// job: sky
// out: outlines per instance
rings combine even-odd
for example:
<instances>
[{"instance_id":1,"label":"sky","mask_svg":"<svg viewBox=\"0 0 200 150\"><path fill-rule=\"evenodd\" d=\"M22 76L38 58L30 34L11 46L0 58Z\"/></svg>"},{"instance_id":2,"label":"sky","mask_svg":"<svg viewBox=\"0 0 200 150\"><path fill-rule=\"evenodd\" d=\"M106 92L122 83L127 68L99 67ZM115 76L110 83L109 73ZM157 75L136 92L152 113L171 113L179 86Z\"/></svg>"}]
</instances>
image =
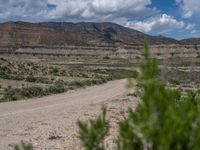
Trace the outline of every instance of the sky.
<instances>
[{"instance_id":1,"label":"sky","mask_svg":"<svg viewBox=\"0 0 200 150\"><path fill-rule=\"evenodd\" d=\"M152 35L159 35L176 38L177 39L182 39L194 37L200 37L200 0L0 0L0 22L15 21L42 22L50 21L69 22L111 22L115 23Z\"/></svg>"}]
</instances>

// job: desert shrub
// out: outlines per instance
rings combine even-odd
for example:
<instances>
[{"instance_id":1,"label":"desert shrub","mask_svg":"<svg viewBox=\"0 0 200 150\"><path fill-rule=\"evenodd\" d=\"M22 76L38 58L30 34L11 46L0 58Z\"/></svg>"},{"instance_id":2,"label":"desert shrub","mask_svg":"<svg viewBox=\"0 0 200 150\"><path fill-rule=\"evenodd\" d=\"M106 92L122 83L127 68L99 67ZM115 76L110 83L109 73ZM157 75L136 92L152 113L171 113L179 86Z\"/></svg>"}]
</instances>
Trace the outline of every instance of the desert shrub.
<instances>
[{"instance_id":1,"label":"desert shrub","mask_svg":"<svg viewBox=\"0 0 200 150\"><path fill-rule=\"evenodd\" d=\"M136 56L136 59L141 59L140 56Z\"/></svg>"},{"instance_id":2,"label":"desert shrub","mask_svg":"<svg viewBox=\"0 0 200 150\"><path fill-rule=\"evenodd\" d=\"M84 78L89 78L90 77L87 73L83 72L82 73L81 71L80 76Z\"/></svg>"},{"instance_id":3,"label":"desert shrub","mask_svg":"<svg viewBox=\"0 0 200 150\"><path fill-rule=\"evenodd\" d=\"M29 75L28 77L27 75L26 81L29 82L36 82L37 80L33 75Z\"/></svg>"},{"instance_id":4,"label":"desert shrub","mask_svg":"<svg viewBox=\"0 0 200 150\"><path fill-rule=\"evenodd\" d=\"M93 80L89 80L77 81L73 81L69 83L68 84L69 87L80 88L82 87L96 85L101 84L107 82L102 79L91 79Z\"/></svg>"},{"instance_id":5,"label":"desert shrub","mask_svg":"<svg viewBox=\"0 0 200 150\"><path fill-rule=\"evenodd\" d=\"M136 70L124 70L123 72L124 73L122 74L128 78L137 78L139 74Z\"/></svg>"},{"instance_id":6,"label":"desert shrub","mask_svg":"<svg viewBox=\"0 0 200 150\"><path fill-rule=\"evenodd\" d=\"M200 58L200 53L197 53L197 54L196 58Z\"/></svg>"},{"instance_id":7,"label":"desert shrub","mask_svg":"<svg viewBox=\"0 0 200 150\"><path fill-rule=\"evenodd\" d=\"M126 77L135 78L138 76L138 72L136 70L124 69L111 69L106 71L108 71L108 74L110 78L110 80L119 79L128 78Z\"/></svg>"},{"instance_id":8,"label":"desert shrub","mask_svg":"<svg viewBox=\"0 0 200 150\"><path fill-rule=\"evenodd\" d=\"M179 85L181 83L179 81L174 79L170 79L169 82L170 83L175 85Z\"/></svg>"},{"instance_id":9,"label":"desert shrub","mask_svg":"<svg viewBox=\"0 0 200 150\"><path fill-rule=\"evenodd\" d=\"M22 99L26 99L31 98L45 96L50 94L54 94L61 93L65 92L65 88L64 85L56 83L56 84L50 86L45 89L44 89L41 87L34 86L32 87L15 88L12 88L6 89L2 99L0 100L3 101L14 101Z\"/></svg>"},{"instance_id":10,"label":"desert shrub","mask_svg":"<svg viewBox=\"0 0 200 150\"><path fill-rule=\"evenodd\" d=\"M110 77L104 76L99 76L98 78L100 82L105 83L110 80L111 80Z\"/></svg>"},{"instance_id":11,"label":"desert shrub","mask_svg":"<svg viewBox=\"0 0 200 150\"><path fill-rule=\"evenodd\" d=\"M28 75L30 76L27 76L25 81L30 82L42 83L49 84L50 82L48 78L44 77L35 77L32 75Z\"/></svg>"},{"instance_id":12,"label":"desert shrub","mask_svg":"<svg viewBox=\"0 0 200 150\"><path fill-rule=\"evenodd\" d=\"M16 80L20 81L24 80L24 77L21 75L10 75L10 78L8 78L12 80Z\"/></svg>"},{"instance_id":13,"label":"desert shrub","mask_svg":"<svg viewBox=\"0 0 200 150\"><path fill-rule=\"evenodd\" d=\"M170 53L172 57L176 54L173 52Z\"/></svg>"},{"instance_id":14,"label":"desert shrub","mask_svg":"<svg viewBox=\"0 0 200 150\"><path fill-rule=\"evenodd\" d=\"M124 71L127 69L96 69L92 70L93 74L94 72L97 78L98 76L98 78L104 76L102 77L107 76L111 79L109 80L118 79L125 78L124 73Z\"/></svg>"},{"instance_id":15,"label":"desert shrub","mask_svg":"<svg viewBox=\"0 0 200 150\"><path fill-rule=\"evenodd\" d=\"M71 87L78 87L76 88L83 87L84 86L82 82L80 81L73 81L67 84Z\"/></svg>"},{"instance_id":16,"label":"desert shrub","mask_svg":"<svg viewBox=\"0 0 200 150\"><path fill-rule=\"evenodd\" d=\"M27 98L39 97L45 95L45 93L43 89L44 88L34 86L32 87L28 87L24 88L24 86L21 90L20 93L22 97Z\"/></svg>"},{"instance_id":17,"label":"desert shrub","mask_svg":"<svg viewBox=\"0 0 200 150\"><path fill-rule=\"evenodd\" d=\"M28 143L26 143L22 141L20 144L18 144L14 145L14 150L33 150L33 148L32 144Z\"/></svg>"},{"instance_id":18,"label":"desert shrub","mask_svg":"<svg viewBox=\"0 0 200 150\"><path fill-rule=\"evenodd\" d=\"M18 80L19 81L24 80L24 77L20 75L16 75L8 74L4 71L0 70L0 78L10 80Z\"/></svg>"},{"instance_id":19,"label":"desert shrub","mask_svg":"<svg viewBox=\"0 0 200 150\"><path fill-rule=\"evenodd\" d=\"M88 86L100 84L102 83L101 80L95 79L91 79L93 80L86 80L82 81L83 86Z\"/></svg>"},{"instance_id":20,"label":"desert shrub","mask_svg":"<svg viewBox=\"0 0 200 150\"><path fill-rule=\"evenodd\" d=\"M173 84L173 79L176 83L177 81L180 85L181 83L186 84L187 82L187 84L192 82L199 83L200 83L200 79L199 72L194 70L189 71L185 71L176 69L167 69L163 70L165 71L165 77L163 78L162 76L164 75L161 74L161 70L159 74L160 78L162 78L164 79L162 80L165 80L165 82L168 82Z\"/></svg>"},{"instance_id":21,"label":"desert shrub","mask_svg":"<svg viewBox=\"0 0 200 150\"><path fill-rule=\"evenodd\" d=\"M60 80L56 81L53 85L51 85L45 88L40 87L36 86L29 87L15 88L9 87L5 89L5 92L2 99L0 99L0 102L10 101L14 101L22 99L26 99L30 98L46 96L46 95L62 93L66 92L67 90L71 90L82 87L87 86L95 85L98 84L102 84L103 82L102 80L98 79L96 80L91 80L79 81L75 81L68 83L63 82L65 81ZM65 87L68 86L68 88ZM33 81L32 79L31 81Z\"/></svg>"},{"instance_id":22,"label":"desert shrub","mask_svg":"<svg viewBox=\"0 0 200 150\"><path fill-rule=\"evenodd\" d=\"M22 99L32 98L35 97L39 97L45 95L45 93L43 89L44 88L38 87L28 87L18 88L14 88L10 87L10 88L5 89L5 92L2 99L0 100L3 101L14 101Z\"/></svg>"},{"instance_id":23,"label":"desert shrub","mask_svg":"<svg viewBox=\"0 0 200 150\"><path fill-rule=\"evenodd\" d=\"M109 56L105 56L105 57L102 58L104 59L110 59L110 57Z\"/></svg>"},{"instance_id":24,"label":"desert shrub","mask_svg":"<svg viewBox=\"0 0 200 150\"><path fill-rule=\"evenodd\" d=\"M196 150L200 149L200 105L200 94L197 92L190 92L186 95L182 95L179 91L175 90L171 90L165 87L164 83L158 79L158 62L154 59L150 58L148 51L148 45L145 45L145 50L144 54L145 58L145 62L140 68L140 73L137 78L138 90L138 95L140 99L140 103L134 112L130 107L128 115L125 119L121 120L119 124L119 129L118 136L116 140L117 149L122 150ZM87 131L89 124L85 123L82 123L82 126L79 126L80 131L79 131L81 143L86 143L82 137L85 137L86 140L91 143L82 145L87 150L89 145L93 147L89 149L97 149L92 143L93 137L94 131L97 135L102 133L99 131L99 127L92 124L90 124L90 128L93 132L82 132L82 130ZM106 122L102 126L106 127ZM98 146L101 142L97 141Z\"/></svg>"},{"instance_id":25,"label":"desert shrub","mask_svg":"<svg viewBox=\"0 0 200 150\"><path fill-rule=\"evenodd\" d=\"M51 94L53 94L62 93L66 91L65 86L65 85L64 81L58 81L54 83L55 84L50 86L46 89L46 93Z\"/></svg>"},{"instance_id":26,"label":"desert shrub","mask_svg":"<svg viewBox=\"0 0 200 150\"><path fill-rule=\"evenodd\" d=\"M106 110L104 106L102 109L102 114L95 119L94 120L90 120L89 123L85 123L80 121L77 123L79 127L79 137L81 140L82 144L85 148L87 150L103 150L104 148L104 139L108 133L109 127L109 123L107 119L106 118Z\"/></svg>"},{"instance_id":27,"label":"desert shrub","mask_svg":"<svg viewBox=\"0 0 200 150\"><path fill-rule=\"evenodd\" d=\"M85 80L80 82L83 84L81 85L86 86L90 86L94 84L95 84L95 80Z\"/></svg>"},{"instance_id":28,"label":"desert shrub","mask_svg":"<svg viewBox=\"0 0 200 150\"><path fill-rule=\"evenodd\" d=\"M6 61L8 60L2 57L0 57L0 60L5 61Z\"/></svg>"},{"instance_id":29,"label":"desert shrub","mask_svg":"<svg viewBox=\"0 0 200 150\"><path fill-rule=\"evenodd\" d=\"M60 71L58 67L51 67L49 72L51 73L49 74L52 74L56 76L58 76Z\"/></svg>"},{"instance_id":30,"label":"desert shrub","mask_svg":"<svg viewBox=\"0 0 200 150\"><path fill-rule=\"evenodd\" d=\"M26 99L31 98L44 96L52 94L62 93L66 91L65 87L65 83L62 81L57 81L52 85L46 88L44 88L36 86L31 87L15 88L10 87L6 89L5 88L5 92L2 99L0 101L14 101L22 99Z\"/></svg>"},{"instance_id":31,"label":"desert shrub","mask_svg":"<svg viewBox=\"0 0 200 150\"><path fill-rule=\"evenodd\" d=\"M95 80L91 80L92 84L93 85L97 85L105 83L105 80L97 79Z\"/></svg>"},{"instance_id":32,"label":"desert shrub","mask_svg":"<svg viewBox=\"0 0 200 150\"><path fill-rule=\"evenodd\" d=\"M11 87L9 87L5 89L5 92L2 99L0 101L15 101L21 98L20 94L18 93L20 93L20 89L15 89Z\"/></svg>"}]
</instances>

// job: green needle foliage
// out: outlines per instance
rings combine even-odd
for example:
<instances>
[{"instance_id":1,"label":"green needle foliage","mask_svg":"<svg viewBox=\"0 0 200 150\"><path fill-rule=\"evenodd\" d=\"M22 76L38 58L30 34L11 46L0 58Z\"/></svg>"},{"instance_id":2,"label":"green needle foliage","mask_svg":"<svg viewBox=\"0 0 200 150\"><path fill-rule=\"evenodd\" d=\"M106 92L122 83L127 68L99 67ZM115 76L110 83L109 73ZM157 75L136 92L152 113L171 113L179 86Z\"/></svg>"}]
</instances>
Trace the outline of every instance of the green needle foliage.
<instances>
[{"instance_id":1,"label":"green needle foliage","mask_svg":"<svg viewBox=\"0 0 200 150\"><path fill-rule=\"evenodd\" d=\"M104 150L104 139L108 133L109 127L109 123L106 119L106 110L104 106L102 109L102 114L95 119L90 121L89 123L85 123L80 121L78 121L79 131L79 137L82 143L82 144L85 148L85 150Z\"/></svg>"},{"instance_id":2,"label":"green needle foliage","mask_svg":"<svg viewBox=\"0 0 200 150\"><path fill-rule=\"evenodd\" d=\"M117 149L122 150L200 150L200 96L199 92L189 92L187 96L182 95L179 91L166 88L163 82L159 80L158 75L158 62L154 59L150 57L149 53L149 49L147 44L145 44L144 49L144 56L145 60L144 64L140 68L140 74L138 75L137 84L139 88L139 94L140 102L136 110L130 109L127 117L119 123L119 130L117 140L116 138ZM90 121L90 124L84 123L79 122L79 129L80 138L82 142L85 149L88 150L102 149L105 147L98 146L102 144L103 139L108 132L108 124L105 120L105 115L101 116L94 120Z\"/></svg>"},{"instance_id":3,"label":"green needle foliage","mask_svg":"<svg viewBox=\"0 0 200 150\"><path fill-rule=\"evenodd\" d=\"M149 57L148 50L148 46L149 45L145 44L145 50L144 54L145 58L145 62L140 69L141 73L138 80L139 87L141 88L141 101L139 105L135 111L129 110L129 116L124 120L120 122L119 129L119 135L117 141L119 150L173 150L195 150L200 149L200 143L197 141L200 141L200 127L199 98L198 93L196 94L191 92L186 96L182 96L178 91L172 90L165 88L164 84L159 80L157 76L158 72L158 64L156 60Z\"/></svg>"}]
</instances>

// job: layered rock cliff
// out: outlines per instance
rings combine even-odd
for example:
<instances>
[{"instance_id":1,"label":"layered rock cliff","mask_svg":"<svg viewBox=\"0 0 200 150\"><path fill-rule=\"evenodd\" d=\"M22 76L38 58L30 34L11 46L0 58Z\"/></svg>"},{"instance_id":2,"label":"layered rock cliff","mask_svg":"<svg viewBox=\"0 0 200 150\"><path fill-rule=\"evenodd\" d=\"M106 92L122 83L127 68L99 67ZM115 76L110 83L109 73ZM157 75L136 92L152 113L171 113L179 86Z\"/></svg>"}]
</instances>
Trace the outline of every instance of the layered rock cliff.
<instances>
[{"instance_id":1,"label":"layered rock cliff","mask_svg":"<svg viewBox=\"0 0 200 150\"><path fill-rule=\"evenodd\" d=\"M66 58L70 61L80 59L85 60L90 58L92 59L113 58L132 59L139 60L142 56L141 52L144 42L147 41L151 44L151 51L154 56L159 59L167 59L172 58L176 59L183 58L194 58L196 59L200 57L200 38L187 39L179 41L161 36L151 36L138 31L121 26L116 24L110 23L77 23L55 22L34 23L20 22L8 22L0 24L0 54L10 56L10 54L14 54L18 56L26 57L31 58Z\"/></svg>"},{"instance_id":2,"label":"layered rock cliff","mask_svg":"<svg viewBox=\"0 0 200 150\"><path fill-rule=\"evenodd\" d=\"M153 44L173 44L179 42L173 39L160 36L151 36L135 30L128 28L112 23L77 23L55 22L34 23L20 22L9 22L0 24L0 47L19 47L26 46L49 45L77 45L81 46L94 45L124 45L143 44L145 40Z\"/></svg>"}]
</instances>

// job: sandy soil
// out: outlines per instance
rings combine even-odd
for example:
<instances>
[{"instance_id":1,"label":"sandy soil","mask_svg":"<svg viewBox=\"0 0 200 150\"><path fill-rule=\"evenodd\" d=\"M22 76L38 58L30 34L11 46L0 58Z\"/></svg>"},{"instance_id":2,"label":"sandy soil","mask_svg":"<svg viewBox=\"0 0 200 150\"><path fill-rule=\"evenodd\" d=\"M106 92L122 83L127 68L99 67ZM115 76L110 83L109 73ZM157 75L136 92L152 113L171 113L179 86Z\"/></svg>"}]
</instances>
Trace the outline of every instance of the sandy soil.
<instances>
[{"instance_id":1,"label":"sandy soil","mask_svg":"<svg viewBox=\"0 0 200 150\"><path fill-rule=\"evenodd\" d=\"M0 150L12 149L13 144L18 143L22 140L32 143L36 150L80 150L81 146L80 142L77 138L77 126L76 124L77 120L83 120L85 121L94 117L100 113L100 109L103 103L107 106L108 110L108 116L111 120L111 124L112 128L111 130L112 136L106 137L106 142L108 149L113 149L113 140L116 134L117 128L117 123L126 113L128 107L134 107L137 105L137 101L126 97L126 90L125 86L126 80L118 80L116 81L112 81L103 85L90 87L73 91L67 93L50 96L45 97L26 101L21 101L5 103L0 103Z\"/></svg>"}]
</instances>

